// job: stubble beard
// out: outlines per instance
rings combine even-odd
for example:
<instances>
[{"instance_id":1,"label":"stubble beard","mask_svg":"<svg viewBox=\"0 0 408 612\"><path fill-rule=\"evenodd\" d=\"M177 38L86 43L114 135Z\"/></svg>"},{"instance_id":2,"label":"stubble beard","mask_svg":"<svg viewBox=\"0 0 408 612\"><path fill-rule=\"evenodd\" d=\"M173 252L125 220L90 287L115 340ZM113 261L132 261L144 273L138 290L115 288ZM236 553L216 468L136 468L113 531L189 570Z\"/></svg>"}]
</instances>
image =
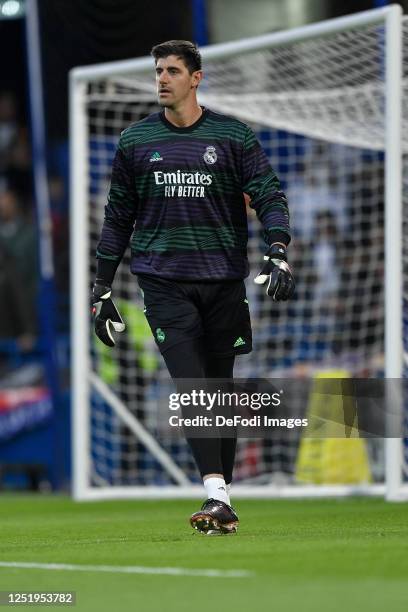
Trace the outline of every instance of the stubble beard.
<instances>
[{"instance_id":1,"label":"stubble beard","mask_svg":"<svg viewBox=\"0 0 408 612\"><path fill-rule=\"evenodd\" d=\"M159 106L165 109L165 108L172 109L174 108L174 100L173 102L169 100L163 99L160 98L160 95L158 95L158 102Z\"/></svg>"}]
</instances>

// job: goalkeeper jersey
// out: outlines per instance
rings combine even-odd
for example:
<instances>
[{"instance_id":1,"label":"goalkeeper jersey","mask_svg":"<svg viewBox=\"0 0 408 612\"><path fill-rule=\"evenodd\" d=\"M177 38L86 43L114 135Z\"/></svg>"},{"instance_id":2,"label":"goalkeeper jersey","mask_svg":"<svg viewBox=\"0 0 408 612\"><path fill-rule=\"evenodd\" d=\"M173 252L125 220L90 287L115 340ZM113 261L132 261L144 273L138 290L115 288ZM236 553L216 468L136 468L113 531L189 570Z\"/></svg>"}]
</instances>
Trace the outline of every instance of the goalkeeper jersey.
<instances>
[{"instance_id":1,"label":"goalkeeper jersey","mask_svg":"<svg viewBox=\"0 0 408 612\"><path fill-rule=\"evenodd\" d=\"M163 110L133 124L122 132L113 163L111 183L101 236L97 249L97 258L104 260L103 265L116 269L130 241L131 251L131 271L136 274L146 274L177 280L209 280L242 279L248 275L247 244L248 234L247 213L243 192L251 197L250 206L255 210L264 230L265 239L268 244L278 241L288 244L290 239L288 206L278 179L252 130L239 120L204 108L201 116L192 126L180 128L168 122Z\"/></svg>"}]
</instances>

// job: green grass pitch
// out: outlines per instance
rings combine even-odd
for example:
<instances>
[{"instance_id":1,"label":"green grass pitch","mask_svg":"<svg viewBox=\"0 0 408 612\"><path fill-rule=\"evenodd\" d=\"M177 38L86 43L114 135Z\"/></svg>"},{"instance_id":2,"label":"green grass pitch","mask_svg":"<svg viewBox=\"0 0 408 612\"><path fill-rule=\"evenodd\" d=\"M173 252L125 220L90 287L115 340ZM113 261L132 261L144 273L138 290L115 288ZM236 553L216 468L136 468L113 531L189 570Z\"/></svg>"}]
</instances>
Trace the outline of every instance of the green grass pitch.
<instances>
[{"instance_id":1,"label":"green grass pitch","mask_svg":"<svg viewBox=\"0 0 408 612\"><path fill-rule=\"evenodd\" d=\"M244 570L254 573L246 578L100 573L96 571L61 571L0 567L0 591L77 591L77 605L73 609L99 612L117 610L201 612L224 610L253 612L268 610L314 612L320 611L397 612L408 611L408 504L388 504L381 500L362 498L335 500L234 500L241 522L237 536L208 537L192 532L187 517L200 506L196 501L128 501L77 503L62 497L1 495L0 500L0 562L23 562L121 566L172 567L191 569Z\"/></svg>"}]
</instances>

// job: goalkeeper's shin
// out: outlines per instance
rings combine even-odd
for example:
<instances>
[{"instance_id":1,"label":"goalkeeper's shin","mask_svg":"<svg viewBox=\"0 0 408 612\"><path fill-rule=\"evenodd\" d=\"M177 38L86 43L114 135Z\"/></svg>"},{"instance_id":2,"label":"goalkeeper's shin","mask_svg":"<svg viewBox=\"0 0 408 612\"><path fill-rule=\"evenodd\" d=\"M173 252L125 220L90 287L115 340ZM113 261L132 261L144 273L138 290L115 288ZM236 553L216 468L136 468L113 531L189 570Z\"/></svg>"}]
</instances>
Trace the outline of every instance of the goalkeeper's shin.
<instances>
[{"instance_id":1,"label":"goalkeeper's shin","mask_svg":"<svg viewBox=\"0 0 408 612\"><path fill-rule=\"evenodd\" d=\"M112 331L120 332L124 332L125 326L122 318L111 297L111 287L100 285L95 285L93 290L92 309L92 313L94 317L94 326L97 337L106 345L110 347L115 346L115 342Z\"/></svg>"}]
</instances>

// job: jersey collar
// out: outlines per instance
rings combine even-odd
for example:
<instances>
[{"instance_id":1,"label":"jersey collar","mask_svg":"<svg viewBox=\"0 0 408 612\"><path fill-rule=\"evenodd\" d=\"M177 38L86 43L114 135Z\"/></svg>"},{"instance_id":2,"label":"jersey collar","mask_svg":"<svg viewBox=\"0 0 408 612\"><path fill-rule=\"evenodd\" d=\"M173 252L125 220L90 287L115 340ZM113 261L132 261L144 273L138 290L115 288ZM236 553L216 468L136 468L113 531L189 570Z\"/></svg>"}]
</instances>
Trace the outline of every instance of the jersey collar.
<instances>
[{"instance_id":1,"label":"jersey collar","mask_svg":"<svg viewBox=\"0 0 408 612\"><path fill-rule=\"evenodd\" d=\"M202 106L202 113L200 117L192 125L185 127L178 127L173 124L166 119L164 109L159 114L161 120L167 128L174 132L181 133L186 133L194 131L200 124L204 121L208 114L208 109Z\"/></svg>"}]
</instances>

